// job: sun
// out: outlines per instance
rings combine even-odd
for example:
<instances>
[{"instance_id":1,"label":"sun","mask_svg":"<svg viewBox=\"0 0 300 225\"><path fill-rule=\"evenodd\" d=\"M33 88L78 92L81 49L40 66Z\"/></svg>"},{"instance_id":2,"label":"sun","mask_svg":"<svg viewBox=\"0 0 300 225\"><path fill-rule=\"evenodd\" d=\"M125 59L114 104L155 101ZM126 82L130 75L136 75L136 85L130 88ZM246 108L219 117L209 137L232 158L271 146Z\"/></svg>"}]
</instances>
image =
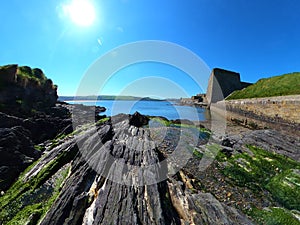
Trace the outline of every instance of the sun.
<instances>
[{"instance_id":1,"label":"sun","mask_svg":"<svg viewBox=\"0 0 300 225\"><path fill-rule=\"evenodd\" d=\"M72 21L76 24L80 26L91 26L94 22L96 18L96 14L94 5L92 4L90 0L72 0L70 3L64 6L64 10L65 12Z\"/></svg>"}]
</instances>

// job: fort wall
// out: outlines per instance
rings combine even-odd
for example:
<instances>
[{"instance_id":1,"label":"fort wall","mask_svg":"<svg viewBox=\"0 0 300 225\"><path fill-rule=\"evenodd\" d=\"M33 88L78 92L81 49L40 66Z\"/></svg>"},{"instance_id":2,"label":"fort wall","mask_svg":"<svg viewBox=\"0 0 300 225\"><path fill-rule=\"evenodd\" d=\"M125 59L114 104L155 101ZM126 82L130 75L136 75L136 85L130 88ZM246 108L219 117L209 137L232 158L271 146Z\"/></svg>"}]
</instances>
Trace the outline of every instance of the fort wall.
<instances>
[{"instance_id":1,"label":"fort wall","mask_svg":"<svg viewBox=\"0 0 300 225\"><path fill-rule=\"evenodd\" d=\"M206 95L207 100L208 104L215 103L222 100L232 93L233 92L237 90L240 90L250 85L250 84L251 83L241 82L239 73L217 68L214 68L211 73L208 84Z\"/></svg>"},{"instance_id":2,"label":"fort wall","mask_svg":"<svg viewBox=\"0 0 300 225\"><path fill-rule=\"evenodd\" d=\"M283 130L291 129L295 131L300 133L300 95L292 95L290 96L269 97L263 98L244 99L238 100L233 100L225 101L226 111L224 111L224 106L222 110L222 105L224 105L224 100L213 104L212 103L210 109L226 117L230 120L234 120L247 126L254 128L273 128Z\"/></svg>"}]
</instances>

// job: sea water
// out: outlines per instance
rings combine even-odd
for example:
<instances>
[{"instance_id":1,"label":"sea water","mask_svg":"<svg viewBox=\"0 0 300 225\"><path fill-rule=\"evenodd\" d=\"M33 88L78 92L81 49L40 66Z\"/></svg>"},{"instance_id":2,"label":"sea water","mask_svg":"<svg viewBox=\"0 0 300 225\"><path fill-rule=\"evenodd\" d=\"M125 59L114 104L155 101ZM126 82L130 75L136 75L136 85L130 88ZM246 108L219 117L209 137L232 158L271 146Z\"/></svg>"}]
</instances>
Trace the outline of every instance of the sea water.
<instances>
[{"instance_id":1,"label":"sea water","mask_svg":"<svg viewBox=\"0 0 300 225\"><path fill-rule=\"evenodd\" d=\"M68 103L73 104L95 105L105 107L106 111L102 113L102 115L113 116L122 113L128 114L132 114L137 111L142 114L152 116L161 116L166 118L170 120L181 119L186 119L194 121L202 121L207 120L208 114L206 109L198 107L190 106L178 105L177 102L171 101L147 101L139 100L141 101L123 100L102 100L100 101L68 101Z\"/></svg>"}]
</instances>

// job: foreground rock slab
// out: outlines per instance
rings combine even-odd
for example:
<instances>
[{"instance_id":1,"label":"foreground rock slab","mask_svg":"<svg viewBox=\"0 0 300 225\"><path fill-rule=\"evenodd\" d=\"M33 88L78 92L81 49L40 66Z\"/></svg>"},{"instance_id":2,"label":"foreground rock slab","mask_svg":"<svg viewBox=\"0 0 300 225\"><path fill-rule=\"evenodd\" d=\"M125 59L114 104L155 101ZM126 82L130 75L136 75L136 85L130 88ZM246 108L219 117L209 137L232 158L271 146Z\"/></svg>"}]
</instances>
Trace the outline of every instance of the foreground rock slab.
<instances>
[{"instance_id":1,"label":"foreground rock slab","mask_svg":"<svg viewBox=\"0 0 300 225\"><path fill-rule=\"evenodd\" d=\"M46 149L40 160L22 176L18 187L17 194L2 203L0 214L2 221L1 215L8 215L12 218L17 218L10 209L12 202L16 202L27 207L33 207L32 211L26 210L23 218L31 218L43 225L54 224L225 224L253 224L242 212L220 202L212 195L196 189L188 176L181 172L172 177L168 177L168 165L164 163L166 155L160 149L160 143L153 139L151 133L151 128L140 127L141 122L145 124L144 118L134 118L139 127L133 126L128 116L120 116L112 119L113 123L108 121L84 128L75 135L67 137L63 143ZM36 205L41 203L44 207L35 209ZM48 195L42 193L47 189ZM28 184L27 188L20 184ZM57 187L63 177L61 185ZM134 117L140 117L137 113ZM157 128L152 132L158 132Z\"/></svg>"}]
</instances>

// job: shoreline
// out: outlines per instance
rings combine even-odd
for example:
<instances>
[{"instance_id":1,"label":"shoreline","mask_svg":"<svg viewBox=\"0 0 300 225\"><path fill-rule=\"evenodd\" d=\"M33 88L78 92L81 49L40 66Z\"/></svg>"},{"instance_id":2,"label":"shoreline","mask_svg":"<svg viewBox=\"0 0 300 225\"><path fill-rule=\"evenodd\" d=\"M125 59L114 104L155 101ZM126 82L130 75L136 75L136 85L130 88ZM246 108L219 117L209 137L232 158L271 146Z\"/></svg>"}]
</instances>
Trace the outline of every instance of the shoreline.
<instances>
[{"instance_id":1,"label":"shoreline","mask_svg":"<svg viewBox=\"0 0 300 225\"><path fill-rule=\"evenodd\" d=\"M299 139L297 131L295 134L294 130L290 130L286 128L281 127L281 129L278 129L278 126L274 126L271 122L268 122L261 120L251 118L244 115L239 115L238 113L234 113L229 110L223 111L219 109L218 110L214 109L213 110L205 108L195 104L194 105L190 104L179 104L175 103L174 105L184 106L197 107L201 108L207 111L209 115L203 120L189 120L197 126L203 126L206 128L211 130L211 125L213 121L212 118L212 113L216 113L220 116L219 120L226 120L225 131L225 135L239 134L239 133L252 131L254 130L258 130L273 129L278 131L284 134L295 137ZM74 102L74 106L78 103L90 102L92 103L104 101L116 101L114 100L99 100L95 101L89 100L77 100L75 101L64 101L64 103L71 104L70 102ZM116 100L119 101L136 101L134 100ZM214 122L218 122L218 119L214 118ZM171 119L165 118L171 121L177 119ZM161 116L153 116L156 117L163 117ZM291 124L288 124L288 128ZM179 117L178 120L181 120ZM102 114L106 112L102 112ZM152 115L147 115L150 116Z\"/></svg>"}]
</instances>

